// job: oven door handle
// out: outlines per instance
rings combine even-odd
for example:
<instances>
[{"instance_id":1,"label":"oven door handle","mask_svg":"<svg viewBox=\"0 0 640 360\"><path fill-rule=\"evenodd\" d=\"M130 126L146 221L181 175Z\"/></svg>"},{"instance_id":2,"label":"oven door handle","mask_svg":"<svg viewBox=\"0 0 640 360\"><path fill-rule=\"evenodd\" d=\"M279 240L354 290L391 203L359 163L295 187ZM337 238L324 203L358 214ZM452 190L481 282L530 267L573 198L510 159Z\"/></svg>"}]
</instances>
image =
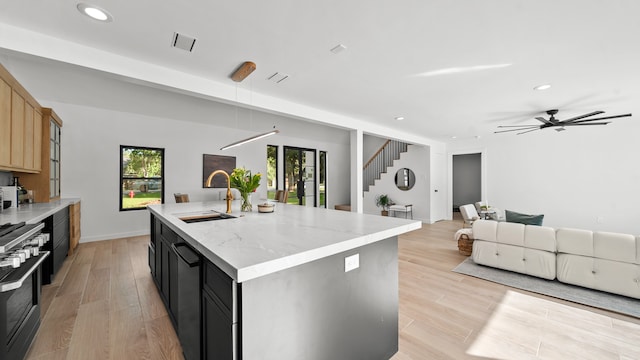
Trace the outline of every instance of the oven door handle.
<instances>
[{"instance_id":1,"label":"oven door handle","mask_svg":"<svg viewBox=\"0 0 640 360\"><path fill-rule=\"evenodd\" d=\"M0 292L5 292L13 290L20 288L26 279L29 278L45 259L49 254L48 250L40 253L38 261L34 264L31 267L19 280L17 280L0 284Z\"/></svg>"}]
</instances>

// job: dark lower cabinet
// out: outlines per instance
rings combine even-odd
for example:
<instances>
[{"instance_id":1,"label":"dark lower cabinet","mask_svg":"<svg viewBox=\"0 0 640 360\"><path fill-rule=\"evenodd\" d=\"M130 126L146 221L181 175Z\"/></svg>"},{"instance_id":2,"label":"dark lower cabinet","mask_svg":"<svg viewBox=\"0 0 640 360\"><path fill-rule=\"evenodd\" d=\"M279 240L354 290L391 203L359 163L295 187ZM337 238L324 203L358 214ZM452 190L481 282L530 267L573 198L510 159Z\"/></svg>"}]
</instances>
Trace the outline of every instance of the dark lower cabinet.
<instances>
[{"instance_id":1,"label":"dark lower cabinet","mask_svg":"<svg viewBox=\"0 0 640 360\"><path fill-rule=\"evenodd\" d=\"M161 232L157 235L155 244L156 246L156 280L163 300L169 312L170 318L177 329L178 295L178 259L177 255L171 246L182 241L175 233L165 225L161 224L160 228Z\"/></svg>"},{"instance_id":2,"label":"dark lower cabinet","mask_svg":"<svg viewBox=\"0 0 640 360\"><path fill-rule=\"evenodd\" d=\"M177 331L182 345L184 356L186 360L197 360L201 358L201 322L200 299L200 255L192 249L185 243L176 243L172 247L177 256L177 312L175 316L178 324Z\"/></svg>"},{"instance_id":3,"label":"dark lower cabinet","mask_svg":"<svg viewBox=\"0 0 640 360\"><path fill-rule=\"evenodd\" d=\"M171 229L152 215L151 220L151 238L149 246L149 267L162 299L167 309L182 346L185 360L211 359L220 360L234 359L241 360L240 347L237 337L238 300L240 288L235 281L210 261L202 259L201 255L191 247Z\"/></svg>"},{"instance_id":4,"label":"dark lower cabinet","mask_svg":"<svg viewBox=\"0 0 640 360\"><path fill-rule=\"evenodd\" d=\"M231 319L216 300L214 296L210 295L207 291L202 291L202 310L203 332L203 359L214 360L233 360L233 350L234 346L233 335L234 325Z\"/></svg>"},{"instance_id":5,"label":"dark lower cabinet","mask_svg":"<svg viewBox=\"0 0 640 360\"><path fill-rule=\"evenodd\" d=\"M239 310L236 306L239 302L238 297L239 288L235 281L210 261L204 259L203 267L202 304L203 338L203 359L233 359L234 349L241 348L237 342L236 327ZM239 352L235 358L241 359Z\"/></svg>"},{"instance_id":6,"label":"dark lower cabinet","mask_svg":"<svg viewBox=\"0 0 640 360\"><path fill-rule=\"evenodd\" d=\"M70 226L69 219L69 207L64 208L44 220L45 227L42 232L50 234L50 241L43 246L43 249L50 252L50 254L43 264L42 273L42 283L47 284L51 283L53 277L61 267L69 251Z\"/></svg>"}]
</instances>

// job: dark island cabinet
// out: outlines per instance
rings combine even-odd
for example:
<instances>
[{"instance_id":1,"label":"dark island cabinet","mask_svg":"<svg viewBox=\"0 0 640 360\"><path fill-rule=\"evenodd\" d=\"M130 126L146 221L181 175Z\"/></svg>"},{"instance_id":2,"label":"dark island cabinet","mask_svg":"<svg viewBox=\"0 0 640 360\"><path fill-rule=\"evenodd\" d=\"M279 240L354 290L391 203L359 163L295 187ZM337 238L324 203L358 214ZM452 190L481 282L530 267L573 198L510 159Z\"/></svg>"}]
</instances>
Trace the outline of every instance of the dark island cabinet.
<instances>
[{"instance_id":1,"label":"dark island cabinet","mask_svg":"<svg viewBox=\"0 0 640 360\"><path fill-rule=\"evenodd\" d=\"M170 318L176 328L177 326L178 290L178 279L177 254L172 250L172 245L182 241L174 231L153 217L152 218L152 234L149 249L150 254L153 253L154 257L154 265L150 267L162 299L169 312Z\"/></svg>"},{"instance_id":2,"label":"dark island cabinet","mask_svg":"<svg viewBox=\"0 0 640 360\"><path fill-rule=\"evenodd\" d=\"M203 315L202 319L203 323L203 359L214 359L229 360L233 359L234 346L239 349L240 347L237 341L236 333L238 312L234 305L238 303L237 298L238 288L233 280L215 265L209 261L205 261L203 272L202 309ZM241 360L241 355L236 358Z\"/></svg>"},{"instance_id":3,"label":"dark island cabinet","mask_svg":"<svg viewBox=\"0 0 640 360\"><path fill-rule=\"evenodd\" d=\"M238 313L236 309L238 288L236 283L214 264L206 260L201 260L202 256L165 224L151 214L151 227L149 249L149 265L151 274L167 309L183 349L185 360L211 359L222 360L242 359L238 354L234 359L234 352L239 346L236 335Z\"/></svg>"}]
</instances>

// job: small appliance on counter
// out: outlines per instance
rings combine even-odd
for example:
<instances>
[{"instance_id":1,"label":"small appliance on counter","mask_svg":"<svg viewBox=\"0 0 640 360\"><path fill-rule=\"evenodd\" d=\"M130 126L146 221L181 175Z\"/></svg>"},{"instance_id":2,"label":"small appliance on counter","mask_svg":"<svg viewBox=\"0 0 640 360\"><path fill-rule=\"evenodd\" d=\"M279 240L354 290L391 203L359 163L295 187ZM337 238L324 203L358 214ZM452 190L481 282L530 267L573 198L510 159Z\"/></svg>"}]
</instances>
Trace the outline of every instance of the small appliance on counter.
<instances>
[{"instance_id":1,"label":"small appliance on counter","mask_svg":"<svg viewBox=\"0 0 640 360\"><path fill-rule=\"evenodd\" d=\"M9 208L17 208L18 206L18 198L17 187L15 186L1 186L0 190L2 190L3 206L4 209ZM4 205L6 201L10 202L10 205L6 206Z\"/></svg>"}]
</instances>

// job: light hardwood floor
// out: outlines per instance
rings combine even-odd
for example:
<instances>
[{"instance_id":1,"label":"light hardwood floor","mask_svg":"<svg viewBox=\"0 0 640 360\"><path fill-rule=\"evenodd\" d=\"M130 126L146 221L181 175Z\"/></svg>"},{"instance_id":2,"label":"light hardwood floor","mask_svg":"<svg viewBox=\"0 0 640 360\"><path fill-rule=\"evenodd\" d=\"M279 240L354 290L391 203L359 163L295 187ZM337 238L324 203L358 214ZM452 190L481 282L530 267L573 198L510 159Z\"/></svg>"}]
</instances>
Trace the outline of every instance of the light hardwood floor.
<instances>
[{"instance_id":1,"label":"light hardwood floor","mask_svg":"<svg viewBox=\"0 0 640 360\"><path fill-rule=\"evenodd\" d=\"M423 359L640 359L640 320L526 292L451 272L465 257L458 253L452 234L462 226L460 221L442 221L399 237L400 311L400 349L393 360ZM31 360L39 359L182 359L181 348L149 272L147 261L148 236L80 244L73 256L68 258L52 284L43 288L43 320L27 358Z\"/></svg>"}]
</instances>

